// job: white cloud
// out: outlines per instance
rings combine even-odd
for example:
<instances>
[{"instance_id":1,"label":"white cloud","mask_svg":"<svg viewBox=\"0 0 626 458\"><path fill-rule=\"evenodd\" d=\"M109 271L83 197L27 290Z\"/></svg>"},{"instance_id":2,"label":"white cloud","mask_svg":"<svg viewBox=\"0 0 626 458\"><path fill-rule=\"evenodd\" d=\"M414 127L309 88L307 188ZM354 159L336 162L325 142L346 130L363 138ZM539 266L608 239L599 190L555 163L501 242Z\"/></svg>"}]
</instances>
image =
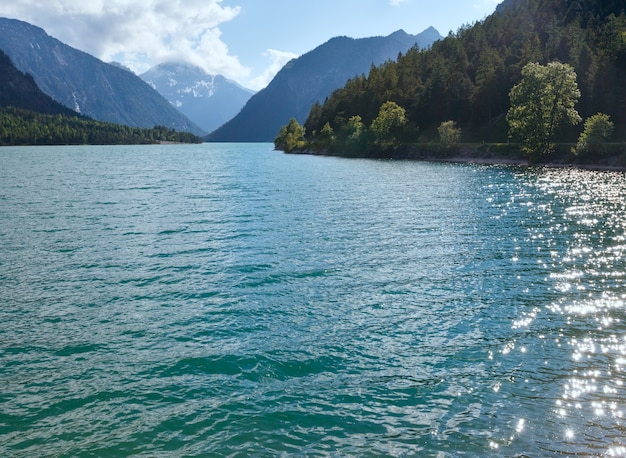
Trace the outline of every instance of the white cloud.
<instances>
[{"instance_id":1,"label":"white cloud","mask_svg":"<svg viewBox=\"0 0 626 458\"><path fill-rule=\"evenodd\" d=\"M398 6L402 4L406 3L410 0L389 0L390 5L393 6Z\"/></svg>"},{"instance_id":2,"label":"white cloud","mask_svg":"<svg viewBox=\"0 0 626 458\"><path fill-rule=\"evenodd\" d=\"M257 90L265 88L274 77L282 68L290 60L298 57L298 55L293 53L274 50L273 49L269 49L262 55L270 59L270 63L263 73L251 80L250 84L248 85L250 89Z\"/></svg>"},{"instance_id":3,"label":"white cloud","mask_svg":"<svg viewBox=\"0 0 626 458\"><path fill-rule=\"evenodd\" d=\"M219 25L233 19L239 14L240 8L221 6L222 0L186 0L182 1L160 0L13 0L4 2L0 6L0 15L20 19L44 28L49 34L74 47L92 54L105 61L117 60L138 72L142 72L152 65L171 60L184 60L200 66L211 73L219 73L236 80L248 76L251 70L239 63L238 58L229 54L228 46L222 41Z\"/></svg>"}]
</instances>

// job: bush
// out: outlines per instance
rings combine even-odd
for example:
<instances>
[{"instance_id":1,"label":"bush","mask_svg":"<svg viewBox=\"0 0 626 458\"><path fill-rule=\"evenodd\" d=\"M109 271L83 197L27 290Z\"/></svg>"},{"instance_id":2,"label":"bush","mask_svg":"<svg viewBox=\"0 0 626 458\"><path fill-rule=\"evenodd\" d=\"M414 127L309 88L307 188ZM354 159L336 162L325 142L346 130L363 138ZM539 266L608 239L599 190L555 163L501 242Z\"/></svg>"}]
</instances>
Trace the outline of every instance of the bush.
<instances>
[{"instance_id":1,"label":"bush","mask_svg":"<svg viewBox=\"0 0 626 458\"><path fill-rule=\"evenodd\" d=\"M449 147L459 143L461 136L461 129L456 126L456 122L452 121L446 121L442 122L438 128L439 138L440 136L440 141L444 146Z\"/></svg>"},{"instance_id":2,"label":"bush","mask_svg":"<svg viewBox=\"0 0 626 458\"><path fill-rule=\"evenodd\" d=\"M612 135L614 129L614 125L609 116L602 113L598 113L590 117L585 122L584 129L579 138L574 152L580 157L584 157L593 154L604 155L606 152L606 143Z\"/></svg>"}]
</instances>

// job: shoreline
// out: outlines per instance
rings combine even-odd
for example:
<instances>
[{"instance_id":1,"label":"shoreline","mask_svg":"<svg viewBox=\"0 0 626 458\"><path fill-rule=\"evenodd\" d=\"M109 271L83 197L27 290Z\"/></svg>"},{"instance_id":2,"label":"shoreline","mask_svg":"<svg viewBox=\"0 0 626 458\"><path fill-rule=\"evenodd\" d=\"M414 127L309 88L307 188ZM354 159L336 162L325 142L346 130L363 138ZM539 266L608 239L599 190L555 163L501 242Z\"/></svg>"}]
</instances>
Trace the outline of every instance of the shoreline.
<instances>
[{"instance_id":1,"label":"shoreline","mask_svg":"<svg viewBox=\"0 0 626 458\"><path fill-rule=\"evenodd\" d=\"M411 159L417 161L449 163L487 165L500 166L511 166L540 168L577 169L599 171L609 171L626 172L626 166L603 164L565 163L567 162L542 162L531 164L527 160L503 158L498 159L494 158L469 157L461 156L451 156L453 157L442 158L433 157L421 159Z\"/></svg>"},{"instance_id":2,"label":"shoreline","mask_svg":"<svg viewBox=\"0 0 626 458\"><path fill-rule=\"evenodd\" d=\"M562 162L539 162L535 164L531 164L527 161L523 160L507 159L498 160L475 157L452 157L448 158L441 158L419 159L425 162L443 162L455 164L471 164L484 165L528 167L540 168L565 169L570 169L593 170L601 172L626 172L626 167L615 165L591 164L574 164Z\"/></svg>"},{"instance_id":3,"label":"shoreline","mask_svg":"<svg viewBox=\"0 0 626 458\"><path fill-rule=\"evenodd\" d=\"M520 153L509 149L507 144L508 156L491 152L492 148L498 148L499 144L483 144L478 147L460 146L452 150L446 150L436 147L424 147L408 145L402 145L391 150L373 152L369 154L359 155L349 154L343 155L330 153L327 149L317 150L307 148L300 150L295 150L287 154L303 154L354 159L380 159L448 163L527 167L541 168L576 169L598 171L626 172L626 154L615 155L604 158L603 162L590 163L566 161L563 156L542 162L531 163L526 159L519 157Z\"/></svg>"}]
</instances>

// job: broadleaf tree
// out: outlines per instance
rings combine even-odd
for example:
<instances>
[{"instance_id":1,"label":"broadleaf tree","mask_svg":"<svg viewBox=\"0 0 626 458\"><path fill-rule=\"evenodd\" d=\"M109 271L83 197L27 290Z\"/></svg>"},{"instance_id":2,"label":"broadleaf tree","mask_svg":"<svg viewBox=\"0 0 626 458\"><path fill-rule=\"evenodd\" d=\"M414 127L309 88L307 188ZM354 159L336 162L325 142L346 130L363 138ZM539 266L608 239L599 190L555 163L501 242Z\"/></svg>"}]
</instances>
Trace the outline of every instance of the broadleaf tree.
<instances>
[{"instance_id":1,"label":"broadleaf tree","mask_svg":"<svg viewBox=\"0 0 626 458\"><path fill-rule=\"evenodd\" d=\"M374 135L377 143L381 145L395 145L398 141L397 136L406 125L407 123L406 110L393 101L386 101L380 108L378 115L373 121L370 128Z\"/></svg>"},{"instance_id":2,"label":"broadleaf tree","mask_svg":"<svg viewBox=\"0 0 626 458\"><path fill-rule=\"evenodd\" d=\"M574 125L580 122L581 118L575 108L581 94L576 80L576 74L573 68L569 65L558 62L552 62L544 66L537 63L530 63L522 68L522 81L513 87L510 93L510 99L511 105L506 118L509 125L509 134L512 139L520 143L522 150L532 162L536 161L553 150L554 146L552 142L557 129L565 123Z\"/></svg>"},{"instance_id":3,"label":"broadleaf tree","mask_svg":"<svg viewBox=\"0 0 626 458\"><path fill-rule=\"evenodd\" d=\"M283 125L274 141L275 148L288 153L292 152L295 148L303 147L305 143L303 139L305 134L305 130L303 126L301 126L295 118L291 118L288 124L284 126Z\"/></svg>"}]
</instances>

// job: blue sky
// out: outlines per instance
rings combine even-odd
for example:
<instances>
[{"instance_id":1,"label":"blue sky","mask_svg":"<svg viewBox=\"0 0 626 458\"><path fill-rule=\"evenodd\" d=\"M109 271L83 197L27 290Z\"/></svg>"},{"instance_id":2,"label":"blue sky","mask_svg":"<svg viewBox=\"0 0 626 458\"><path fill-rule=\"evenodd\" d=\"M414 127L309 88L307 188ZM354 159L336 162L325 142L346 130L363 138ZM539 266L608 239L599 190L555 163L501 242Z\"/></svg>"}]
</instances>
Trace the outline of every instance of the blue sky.
<instances>
[{"instance_id":1,"label":"blue sky","mask_svg":"<svg viewBox=\"0 0 626 458\"><path fill-rule=\"evenodd\" d=\"M460 26L480 20L494 11L498 0L224 0L106 0L11 0L0 3L0 16L24 20L45 29L48 33L64 42L106 61L116 60L128 66L138 74L152 66L165 61L182 60L199 65L209 72L222 74L256 91L263 88L288 60L311 50L335 36L344 35L356 38L390 34L399 29L415 35L432 25L443 35L457 30Z\"/></svg>"}]
</instances>

